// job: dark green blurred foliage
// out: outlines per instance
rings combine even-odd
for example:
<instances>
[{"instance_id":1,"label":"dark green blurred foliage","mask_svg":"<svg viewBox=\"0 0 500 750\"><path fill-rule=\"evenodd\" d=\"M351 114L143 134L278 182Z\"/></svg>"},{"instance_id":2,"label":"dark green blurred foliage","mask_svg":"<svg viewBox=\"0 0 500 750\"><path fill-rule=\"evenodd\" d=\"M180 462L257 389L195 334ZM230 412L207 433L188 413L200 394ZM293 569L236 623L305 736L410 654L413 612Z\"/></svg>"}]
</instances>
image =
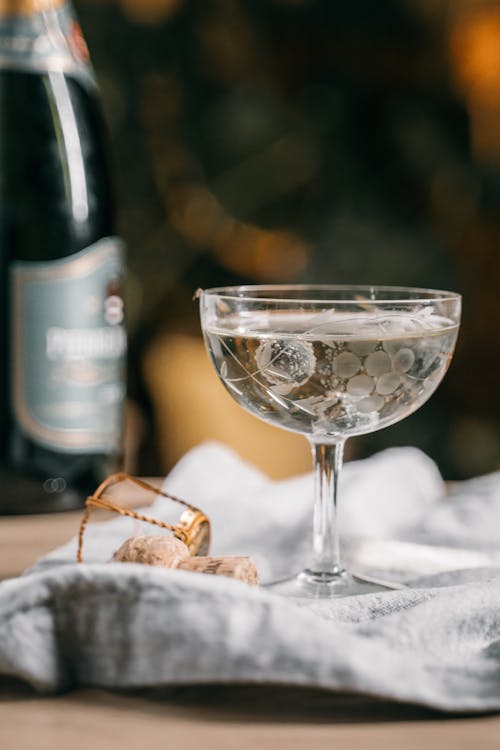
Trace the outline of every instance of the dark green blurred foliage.
<instances>
[{"instance_id":1,"label":"dark green blurred foliage","mask_svg":"<svg viewBox=\"0 0 500 750\"><path fill-rule=\"evenodd\" d=\"M500 467L500 399L497 383L500 370L498 268L500 173L499 154L473 151L471 131L471 105L453 58L453 35L460 22L468 34L468 4L403 0L336 2L329 0L150 0L104 2L77 0L76 5L101 86L115 156L122 232L129 246L129 304L131 340L131 394L146 405L138 363L153 334L165 326L196 329L197 319L190 298L195 287L243 282L292 281L399 284L453 289L465 293L463 332L454 364L437 395L415 415L395 426L358 441L359 453L401 443L419 445L438 461L445 475L456 478ZM487 13L500 13L498 2L484 2ZM484 33L495 34L495 17Z\"/></svg>"}]
</instances>

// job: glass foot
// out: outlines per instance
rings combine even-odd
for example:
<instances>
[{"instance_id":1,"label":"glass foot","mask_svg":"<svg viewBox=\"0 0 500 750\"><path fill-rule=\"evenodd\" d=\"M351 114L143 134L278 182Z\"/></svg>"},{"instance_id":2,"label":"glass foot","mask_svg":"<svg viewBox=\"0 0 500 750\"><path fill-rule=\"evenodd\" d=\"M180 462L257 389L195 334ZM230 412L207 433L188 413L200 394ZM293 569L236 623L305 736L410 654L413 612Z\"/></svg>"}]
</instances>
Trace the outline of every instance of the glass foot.
<instances>
[{"instance_id":1,"label":"glass foot","mask_svg":"<svg viewBox=\"0 0 500 750\"><path fill-rule=\"evenodd\" d=\"M298 575L288 579L263 585L263 588L271 593L295 599L329 599L381 592L386 592L390 590L405 588L400 584L387 582L361 574L352 573L344 570L337 573L316 573L309 570L305 570Z\"/></svg>"}]
</instances>

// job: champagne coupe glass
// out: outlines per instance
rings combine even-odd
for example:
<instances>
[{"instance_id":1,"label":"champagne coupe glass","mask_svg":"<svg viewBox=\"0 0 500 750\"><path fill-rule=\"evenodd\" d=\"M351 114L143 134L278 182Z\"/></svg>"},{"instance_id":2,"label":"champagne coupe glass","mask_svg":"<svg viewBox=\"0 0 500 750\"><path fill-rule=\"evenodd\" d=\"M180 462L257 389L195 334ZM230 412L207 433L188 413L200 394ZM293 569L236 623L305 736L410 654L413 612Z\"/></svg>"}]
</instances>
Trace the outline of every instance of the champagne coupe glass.
<instances>
[{"instance_id":1,"label":"champagne coupe glass","mask_svg":"<svg viewBox=\"0 0 500 750\"><path fill-rule=\"evenodd\" d=\"M220 379L233 398L244 408L266 422L304 435L310 442L314 459L315 499L313 522L313 551L308 566L299 574L268 587L277 593L294 597L337 597L377 590L381 586L367 578L347 573L340 560L337 524L338 487L346 439L386 427L406 417L419 408L438 387L451 361L460 322L461 296L455 293L422 289L383 286L287 285L265 285L217 288L201 291L199 295L202 328L209 355Z\"/></svg>"}]
</instances>

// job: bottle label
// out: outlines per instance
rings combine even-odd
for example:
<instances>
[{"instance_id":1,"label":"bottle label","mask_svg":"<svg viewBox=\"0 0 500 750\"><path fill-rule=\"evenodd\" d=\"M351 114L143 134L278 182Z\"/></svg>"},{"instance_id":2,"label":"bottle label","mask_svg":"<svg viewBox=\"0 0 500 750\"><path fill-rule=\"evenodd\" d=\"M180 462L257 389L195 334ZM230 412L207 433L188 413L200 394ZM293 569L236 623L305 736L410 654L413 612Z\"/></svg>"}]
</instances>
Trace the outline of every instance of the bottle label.
<instances>
[{"instance_id":1,"label":"bottle label","mask_svg":"<svg viewBox=\"0 0 500 750\"><path fill-rule=\"evenodd\" d=\"M18 262L11 265L11 339L12 343L11 398L15 418L22 432L41 446L71 453L117 453L121 445L123 402L125 395L125 370L126 336L123 324L123 302L121 294L121 278L123 266L123 245L117 238L107 238L78 253L61 260L46 262Z\"/></svg>"},{"instance_id":2,"label":"bottle label","mask_svg":"<svg viewBox=\"0 0 500 750\"><path fill-rule=\"evenodd\" d=\"M0 15L0 69L40 72L59 72L79 78L85 84L95 86L95 79L87 47L79 25L69 5L65 3L62 6L27 15L12 14Z\"/></svg>"}]
</instances>

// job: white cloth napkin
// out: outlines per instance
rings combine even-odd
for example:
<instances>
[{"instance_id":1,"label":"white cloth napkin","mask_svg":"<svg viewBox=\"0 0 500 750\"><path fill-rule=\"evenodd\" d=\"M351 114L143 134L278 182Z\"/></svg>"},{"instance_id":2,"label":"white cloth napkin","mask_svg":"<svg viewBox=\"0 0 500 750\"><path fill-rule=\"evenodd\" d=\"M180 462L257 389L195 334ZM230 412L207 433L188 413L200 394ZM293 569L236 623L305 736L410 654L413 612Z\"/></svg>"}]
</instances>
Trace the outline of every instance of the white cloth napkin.
<instances>
[{"instance_id":1,"label":"white cloth napkin","mask_svg":"<svg viewBox=\"0 0 500 750\"><path fill-rule=\"evenodd\" d=\"M456 485L448 496L434 463L417 449L392 449L365 460L346 465L342 479L341 520L345 554L352 568L406 583L404 589L329 601L319 600L300 607L263 589L253 589L236 581L182 571L157 569L133 564L106 564L123 539L138 533L158 533L156 529L125 518L90 526L85 541L83 566L75 564L76 539L45 557L21 578L0 583L0 674L22 677L40 690L53 691L80 684L123 688L188 683L260 681L325 687L419 703L451 711L482 711L500 708L500 560L497 537L500 517L500 473ZM167 478L165 488L201 507L210 515L213 526L212 554L250 554L255 558L264 584L300 569L307 560L311 543L312 479L310 475L275 483L220 444L205 444L187 454ZM160 499L144 512L164 520L175 520L179 510L168 501Z\"/></svg>"}]
</instances>

